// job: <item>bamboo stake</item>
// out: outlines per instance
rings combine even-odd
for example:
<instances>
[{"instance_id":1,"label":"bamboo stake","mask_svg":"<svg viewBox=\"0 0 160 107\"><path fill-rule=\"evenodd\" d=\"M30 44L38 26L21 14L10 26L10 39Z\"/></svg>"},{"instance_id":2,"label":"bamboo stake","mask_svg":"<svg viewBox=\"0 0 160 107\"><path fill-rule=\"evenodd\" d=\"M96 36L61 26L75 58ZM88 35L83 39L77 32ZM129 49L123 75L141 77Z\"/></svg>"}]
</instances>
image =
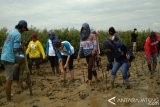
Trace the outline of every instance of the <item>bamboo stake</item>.
<instances>
[{"instance_id":1,"label":"bamboo stake","mask_svg":"<svg viewBox=\"0 0 160 107\"><path fill-rule=\"evenodd\" d=\"M103 68L102 67L103 77L103 81L104 79L106 86L106 90L107 88L107 72L108 72L110 71L104 72Z\"/></svg>"},{"instance_id":2,"label":"bamboo stake","mask_svg":"<svg viewBox=\"0 0 160 107\"><path fill-rule=\"evenodd\" d=\"M27 73L27 85L29 86L30 96L34 95L32 93L32 87L31 83L30 72L28 66L27 56L25 54L25 61ZM25 48L25 50L26 50L26 49Z\"/></svg>"},{"instance_id":3,"label":"bamboo stake","mask_svg":"<svg viewBox=\"0 0 160 107\"><path fill-rule=\"evenodd\" d=\"M103 79L105 79L105 75L103 70L102 68L102 73Z\"/></svg>"},{"instance_id":4,"label":"bamboo stake","mask_svg":"<svg viewBox=\"0 0 160 107\"><path fill-rule=\"evenodd\" d=\"M83 76L84 82L85 84L85 72L83 67L83 71L81 72L83 72Z\"/></svg>"},{"instance_id":5,"label":"bamboo stake","mask_svg":"<svg viewBox=\"0 0 160 107\"><path fill-rule=\"evenodd\" d=\"M25 68L27 72L27 82L26 82L29 87L30 95L30 96L34 95L32 93L32 83L30 75L30 71L28 65L27 55L25 53L24 55L25 59L25 64L26 64ZM24 53L26 52L26 46L23 44ZM26 38L26 35L25 36Z\"/></svg>"},{"instance_id":6,"label":"bamboo stake","mask_svg":"<svg viewBox=\"0 0 160 107\"><path fill-rule=\"evenodd\" d=\"M105 76L106 88L107 90L107 73L106 71Z\"/></svg>"}]
</instances>

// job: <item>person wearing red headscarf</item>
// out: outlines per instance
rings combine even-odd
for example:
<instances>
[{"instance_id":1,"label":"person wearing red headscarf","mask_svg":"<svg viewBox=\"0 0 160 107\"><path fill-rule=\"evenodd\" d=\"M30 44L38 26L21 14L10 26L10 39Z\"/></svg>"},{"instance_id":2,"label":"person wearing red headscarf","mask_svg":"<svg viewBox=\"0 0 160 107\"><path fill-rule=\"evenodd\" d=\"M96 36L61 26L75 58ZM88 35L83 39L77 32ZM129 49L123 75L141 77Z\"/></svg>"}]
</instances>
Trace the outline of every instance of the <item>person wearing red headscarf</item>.
<instances>
[{"instance_id":1,"label":"person wearing red headscarf","mask_svg":"<svg viewBox=\"0 0 160 107\"><path fill-rule=\"evenodd\" d=\"M151 32L149 36L146 40L144 47L145 52L148 65L149 70L151 73L152 76L153 72L154 71L155 71L157 65L158 59L157 60L158 50L158 42L160 39L160 35L156 34L155 32ZM153 68L151 68L151 59L153 59Z\"/></svg>"},{"instance_id":2,"label":"person wearing red headscarf","mask_svg":"<svg viewBox=\"0 0 160 107\"><path fill-rule=\"evenodd\" d=\"M34 34L31 35L32 40L29 42L28 47L26 51L26 55L30 54L29 55L29 66L28 64L31 74L32 72L32 66L34 61L36 65L36 67L39 71L40 67L40 62L39 64L40 60L42 54L42 58L45 59L46 56L45 55L44 49L41 43L38 39L38 35L34 33Z\"/></svg>"}]
</instances>

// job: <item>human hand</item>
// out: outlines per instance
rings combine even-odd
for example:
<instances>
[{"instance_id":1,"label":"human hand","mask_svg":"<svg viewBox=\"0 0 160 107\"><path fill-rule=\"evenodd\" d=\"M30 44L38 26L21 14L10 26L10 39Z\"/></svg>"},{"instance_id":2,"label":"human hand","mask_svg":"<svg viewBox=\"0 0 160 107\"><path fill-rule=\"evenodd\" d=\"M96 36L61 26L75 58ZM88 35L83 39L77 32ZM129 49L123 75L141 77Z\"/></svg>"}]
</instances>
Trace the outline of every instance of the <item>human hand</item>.
<instances>
[{"instance_id":1,"label":"human hand","mask_svg":"<svg viewBox=\"0 0 160 107\"><path fill-rule=\"evenodd\" d=\"M66 69L68 65L67 62L64 66L64 69Z\"/></svg>"},{"instance_id":2,"label":"human hand","mask_svg":"<svg viewBox=\"0 0 160 107\"><path fill-rule=\"evenodd\" d=\"M126 54L126 58L129 60L130 59L130 55Z\"/></svg>"},{"instance_id":3,"label":"human hand","mask_svg":"<svg viewBox=\"0 0 160 107\"><path fill-rule=\"evenodd\" d=\"M78 63L80 60L80 56L78 54L77 59Z\"/></svg>"}]
</instances>

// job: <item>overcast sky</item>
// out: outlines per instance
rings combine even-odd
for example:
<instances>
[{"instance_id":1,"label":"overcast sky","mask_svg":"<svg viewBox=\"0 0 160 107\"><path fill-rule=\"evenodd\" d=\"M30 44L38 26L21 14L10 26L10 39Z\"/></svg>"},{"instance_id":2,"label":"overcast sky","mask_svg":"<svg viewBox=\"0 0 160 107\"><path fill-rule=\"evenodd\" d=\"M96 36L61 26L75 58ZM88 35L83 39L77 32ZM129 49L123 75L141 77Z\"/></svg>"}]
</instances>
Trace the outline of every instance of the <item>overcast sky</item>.
<instances>
[{"instance_id":1,"label":"overcast sky","mask_svg":"<svg viewBox=\"0 0 160 107\"><path fill-rule=\"evenodd\" d=\"M73 27L79 30L84 22L90 23L90 27L94 28L96 30L108 30L109 27L112 26L119 30L133 30L131 29L136 28L139 30L144 30L149 28L155 31L160 31L160 0L0 0L0 28L5 27L11 29L17 24L19 20L23 19L27 21L30 28L31 24L33 26L41 29L45 28L49 29L66 28L66 27L73 28Z\"/></svg>"}]
</instances>

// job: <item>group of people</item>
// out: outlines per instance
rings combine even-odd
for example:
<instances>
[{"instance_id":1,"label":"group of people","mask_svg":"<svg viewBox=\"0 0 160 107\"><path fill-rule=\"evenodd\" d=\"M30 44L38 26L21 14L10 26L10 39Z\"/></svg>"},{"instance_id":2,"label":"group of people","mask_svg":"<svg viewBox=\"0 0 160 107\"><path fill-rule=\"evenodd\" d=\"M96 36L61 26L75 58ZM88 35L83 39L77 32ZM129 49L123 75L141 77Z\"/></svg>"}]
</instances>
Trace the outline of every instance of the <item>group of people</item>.
<instances>
[{"instance_id":1,"label":"group of people","mask_svg":"<svg viewBox=\"0 0 160 107\"><path fill-rule=\"evenodd\" d=\"M45 51L41 43L38 39L38 35L35 33L31 35L31 40L27 43L21 40L21 34L26 31L28 31L27 24L26 20L20 20L18 24L15 27L15 29L11 30L8 35L3 46L2 52L1 59L5 67L6 81L5 89L6 93L6 97L8 101L11 101L11 88L13 80L17 80L19 87L24 88L22 82L22 78L23 78L22 74L24 70L26 61L25 58L28 54L28 65L31 75L32 73L32 67L34 62L38 71L40 70L40 58L46 59L47 58L50 62L52 71L54 75L58 76L64 73L68 67L73 81L75 80L74 74L74 67L73 63L75 58L74 54L75 52L74 46L68 41L59 41L58 37L56 36L54 32L48 32L48 39L46 43ZM108 62L107 67L107 71L111 70L111 85L113 89L116 76L117 71L121 68L123 79L125 84L127 88L130 88L129 79L129 69L131 61L135 58L134 53L125 45L121 41L119 33L113 28L115 27L110 27L108 32L109 32L110 37L104 41L104 46L105 52L107 56ZM95 65L96 60L100 54L99 41L99 36L97 32L91 30L88 23L84 23L81 28L80 33L80 45L77 59L80 61L81 54L85 56L88 67L88 79L86 82L90 85L92 84L93 76L95 79L95 81L99 81L96 70ZM153 31L147 39L144 47L146 54L146 58L148 62L148 67L151 72L151 57L153 57L154 65L154 69L157 62L158 46L159 36ZM134 29L134 31L131 35L131 42L133 42L133 52L136 52L137 33L137 29ZM17 74L18 70L18 77L15 73ZM62 79L65 81L65 78Z\"/></svg>"},{"instance_id":2,"label":"group of people","mask_svg":"<svg viewBox=\"0 0 160 107\"><path fill-rule=\"evenodd\" d=\"M24 88L23 83L23 71L25 70L26 60L25 60L28 55L28 67L31 75L32 73L32 67L34 63L38 72L39 70L40 72L40 60L42 56L42 60L43 59L47 58L50 62L52 71L54 75L60 75L61 73L65 73L65 72L68 66L71 76L72 80L74 80L74 71L73 67L74 53L74 47L67 41L59 41L57 37L54 33L55 32L49 32L48 35L49 37L46 43L45 51L41 43L38 39L38 35L35 33L31 35L30 40L30 41L26 43L26 42L21 39L21 34L24 32L28 31L27 24L28 23L24 20L20 20L13 30L11 30L7 36L3 46L1 57L1 60L5 67L6 81L5 87L6 95L7 100L10 101L11 99L11 94L12 80L16 80L19 87ZM92 36L91 40L95 39L95 37L93 38ZM65 82L65 77L64 80Z\"/></svg>"},{"instance_id":3,"label":"group of people","mask_svg":"<svg viewBox=\"0 0 160 107\"><path fill-rule=\"evenodd\" d=\"M160 35L155 32L152 31L148 37L147 38L144 45L145 57L145 58L147 62L148 68L152 77L153 74L156 70L157 64L160 63L160 58L157 57L160 57ZM131 41L133 44L133 52L136 52L137 50L137 39L138 33L136 28L135 28L131 35Z\"/></svg>"}]
</instances>

